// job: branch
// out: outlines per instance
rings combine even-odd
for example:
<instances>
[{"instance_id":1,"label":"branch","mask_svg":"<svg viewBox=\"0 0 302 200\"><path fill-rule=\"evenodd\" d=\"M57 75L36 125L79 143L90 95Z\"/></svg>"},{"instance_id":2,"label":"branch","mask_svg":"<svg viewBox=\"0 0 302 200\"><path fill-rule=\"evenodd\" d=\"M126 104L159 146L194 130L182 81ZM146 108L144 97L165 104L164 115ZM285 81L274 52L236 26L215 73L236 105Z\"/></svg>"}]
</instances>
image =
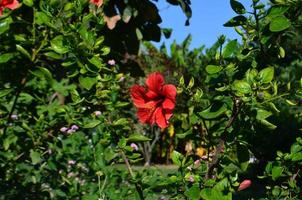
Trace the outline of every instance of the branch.
<instances>
[{"instance_id":1,"label":"branch","mask_svg":"<svg viewBox=\"0 0 302 200\"><path fill-rule=\"evenodd\" d=\"M226 141L227 133L227 129L231 127L238 115L240 110L241 102L239 99L234 98L233 103L234 101L234 104L232 114L225 127L218 144L216 148L216 150L211 163L209 163L208 170L206 174L205 178L208 179L210 178L213 172L213 171L218 164L220 155L223 151Z\"/></svg>"},{"instance_id":2,"label":"branch","mask_svg":"<svg viewBox=\"0 0 302 200\"><path fill-rule=\"evenodd\" d=\"M11 120L11 117L14 111L17 104L18 99L24 86L26 82L26 77L22 79L19 87L16 93L14 101L12 107L10 111L7 119L7 123L3 130L3 137L5 136L6 132L10 122L11 122L12 118Z\"/></svg>"},{"instance_id":3,"label":"branch","mask_svg":"<svg viewBox=\"0 0 302 200\"><path fill-rule=\"evenodd\" d=\"M127 157L126 156L123 150L120 151L124 161L130 174L133 180L134 178L135 180L135 177L130 165L130 164ZM141 185L140 185L136 182L135 181L135 186L137 191L139 195L141 200L144 200L143 190L142 189Z\"/></svg>"}]
</instances>

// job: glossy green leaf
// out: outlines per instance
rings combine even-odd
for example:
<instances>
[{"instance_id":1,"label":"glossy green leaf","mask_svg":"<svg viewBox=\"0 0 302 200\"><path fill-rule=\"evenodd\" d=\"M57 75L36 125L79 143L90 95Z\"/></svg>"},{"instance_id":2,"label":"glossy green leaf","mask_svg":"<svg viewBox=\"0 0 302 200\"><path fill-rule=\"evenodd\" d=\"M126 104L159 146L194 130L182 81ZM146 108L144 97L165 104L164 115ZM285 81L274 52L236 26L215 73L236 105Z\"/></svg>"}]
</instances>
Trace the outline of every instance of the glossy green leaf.
<instances>
[{"instance_id":1,"label":"glossy green leaf","mask_svg":"<svg viewBox=\"0 0 302 200\"><path fill-rule=\"evenodd\" d=\"M95 77L86 77L80 76L79 78L79 82L82 87L88 90L90 90L94 84L95 85L97 82L97 78Z\"/></svg>"},{"instance_id":2,"label":"glossy green leaf","mask_svg":"<svg viewBox=\"0 0 302 200\"><path fill-rule=\"evenodd\" d=\"M269 27L270 31L275 32L279 32L287 29L291 26L291 22L284 16L279 16L274 18L273 18L269 25Z\"/></svg>"},{"instance_id":3,"label":"glossy green leaf","mask_svg":"<svg viewBox=\"0 0 302 200\"><path fill-rule=\"evenodd\" d=\"M19 52L30 60L31 60L31 56L29 52L20 45L17 44L16 47Z\"/></svg>"},{"instance_id":4,"label":"glossy green leaf","mask_svg":"<svg viewBox=\"0 0 302 200\"><path fill-rule=\"evenodd\" d=\"M283 168L279 166L274 166L272 169L272 178L273 180L277 180L282 174L283 170Z\"/></svg>"},{"instance_id":5,"label":"glossy green leaf","mask_svg":"<svg viewBox=\"0 0 302 200\"><path fill-rule=\"evenodd\" d=\"M82 127L84 128L88 128L86 129L93 128L94 128L100 124L101 124L101 121L99 120L93 120L89 122Z\"/></svg>"},{"instance_id":6,"label":"glossy green leaf","mask_svg":"<svg viewBox=\"0 0 302 200\"><path fill-rule=\"evenodd\" d=\"M1 89L0 92L0 98L4 97L13 91L13 89L11 88L7 88L9 89Z\"/></svg>"},{"instance_id":7,"label":"glossy green leaf","mask_svg":"<svg viewBox=\"0 0 302 200\"><path fill-rule=\"evenodd\" d=\"M143 142L150 141L151 139L143 135L138 133L135 133L131 135L127 138L127 141L132 142Z\"/></svg>"},{"instance_id":8,"label":"glossy green leaf","mask_svg":"<svg viewBox=\"0 0 302 200\"><path fill-rule=\"evenodd\" d=\"M0 63L5 63L12 59L14 56L14 54L12 53L3 53L5 54L1 54L0 57Z\"/></svg>"},{"instance_id":9,"label":"glossy green leaf","mask_svg":"<svg viewBox=\"0 0 302 200\"><path fill-rule=\"evenodd\" d=\"M57 36L53 39L50 41L51 47L56 53L63 54L69 52L69 49L64 42L64 37L62 35L58 35L60 36Z\"/></svg>"},{"instance_id":10,"label":"glossy green leaf","mask_svg":"<svg viewBox=\"0 0 302 200\"><path fill-rule=\"evenodd\" d=\"M200 112L199 113L200 116L205 119L214 119L219 117L224 114L227 110L227 108L226 104L218 102L216 102L214 103L206 109L204 111Z\"/></svg>"},{"instance_id":11,"label":"glossy green leaf","mask_svg":"<svg viewBox=\"0 0 302 200\"><path fill-rule=\"evenodd\" d=\"M215 74L219 72L223 69L223 67L214 65L209 65L207 66L206 67L206 72L209 74Z\"/></svg>"},{"instance_id":12,"label":"glossy green leaf","mask_svg":"<svg viewBox=\"0 0 302 200\"><path fill-rule=\"evenodd\" d=\"M30 157L33 165L35 165L41 162L42 161L41 156L42 155L38 152L31 149L30 152Z\"/></svg>"},{"instance_id":13,"label":"glossy green leaf","mask_svg":"<svg viewBox=\"0 0 302 200\"><path fill-rule=\"evenodd\" d=\"M294 162L298 161L302 161L302 152L297 152L299 153L294 153L292 156L292 161L296 161Z\"/></svg>"},{"instance_id":14,"label":"glossy green leaf","mask_svg":"<svg viewBox=\"0 0 302 200\"><path fill-rule=\"evenodd\" d=\"M11 17L6 17L8 18L2 19L0 21L0 35L7 31L8 30L9 30L11 22L12 24L13 22L13 21Z\"/></svg>"},{"instance_id":15,"label":"glossy green leaf","mask_svg":"<svg viewBox=\"0 0 302 200\"><path fill-rule=\"evenodd\" d=\"M247 18L246 17L242 15L239 15L235 17L229 20L229 21L224 24L225 27L233 27L242 25L246 24L247 20Z\"/></svg>"},{"instance_id":16,"label":"glossy green leaf","mask_svg":"<svg viewBox=\"0 0 302 200\"><path fill-rule=\"evenodd\" d=\"M200 191L199 186L198 184L194 184L193 186L188 189L185 193L186 196L191 200L199 200L200 198Z\"/></svg>"},{"instance_id":17,"label":"glossy green leaf","mask_svg":"<svg viewBox=\"0 0 302 200\"><path fill-rule=\"evenodd\" d=\"M184 156L180 153L179 152L174 150L171 155L171 158L174 164L180 167L182 165L182 161L184 158Z\"/></svg>"},{"instance_id":18,"label":"glossy green leaf","mask_svg":"<svg viewBox=\"0 0 302 200\"><path fill-rule=\"evenodd\" d=\"M248 94L252 92L252 91L251 87L249 83L243 80L235 80L232 85L232 89L236 91L236 95L242 96L240 95L244 94Z\"/></svg>"},{"instance_id":19,"label":"glossy green leaf","mask_svg":"<svg viewBox=\"0 0 302 200\"><path fill-rule=\"evenodd\" d=\"M33 0L23 0L23 3L28 6L31 7L33 6Z\"/></svg>"},{"instance_id":20,"label":"glossy green leaf","mask_svg":"<svg viewBox=\"0 0 302 200\"><path fill-rule=\"evenodd\" d=\"M260 83L265 83L263 84L269 83L273 80L274 76L274 68L272 67L268 67L263 69L259 72L259 75L258 73Z\"/></svg>"},{"instance_id":21,"label":"glossy green leaf","mask_svg":"<svg viewBox=\"0 0 302 200\"><path fill-rule=\"evenodd\" d=\"M246 11L244 6L239 2L235 0L230 0L230 3L233 10L238 14L245 14Z\"/></svg>"}]
</instances>

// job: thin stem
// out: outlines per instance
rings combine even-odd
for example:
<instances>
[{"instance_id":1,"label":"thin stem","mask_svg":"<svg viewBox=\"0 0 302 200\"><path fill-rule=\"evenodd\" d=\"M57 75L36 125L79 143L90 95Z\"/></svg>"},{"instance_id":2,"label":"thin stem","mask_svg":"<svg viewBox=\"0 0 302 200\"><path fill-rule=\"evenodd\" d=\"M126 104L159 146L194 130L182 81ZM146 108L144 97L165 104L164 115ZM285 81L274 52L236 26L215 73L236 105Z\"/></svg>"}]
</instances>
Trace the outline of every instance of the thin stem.
<instances>
[{"instance_id":1,"label":"thin stem","mask_svg":"<svg viewBox=\"0 0 302 200\"><path fill-rule=\"evenodd\" d=\"M14 101L12 107L10 111L7 119L7 123L3 130L3 136L5 136L6 132L10 122L11 122L12 118L11 120L11 117L14 111L17 104L18 99L24 86L26 82L26 78L23 78L21 81L20 87L18 89L16 93Z\"/></svg>"},{"instance_id":2,"label":"thin stem","mask_svg":"<svg viewBox=\"0 0 302 200\"><path fill-rule=\"evenodd\" d=\"M241 102L239 99L234 98L233 102L234 102L233 108L232 115L228 121L226 126L225 127L218 144L216 148L216 150L211 163L209 163L208 171L207 172L205 178L208 179L210 178L214 169L217 165L219 162L219 157L220 155L223 151L225 145L227 134L227 129L231 127L238 115L240 110Z\"/></svg>"},{"instance_id":3,"label":"thin stem","mask_svg":"<svg viewBox=\"0 0 302 200\"><path fill-rule=\"evenodd\" d=\"M129 162L128 159L125 154L123 150L120 150L122 157L130 174L133 180L134 178L135 180L135 177ZM135 183L135 186L141 200L144 200L145 199L143 193L143 191L141 185L140 185L137 183Z\"/></svg>"}]
</instances>

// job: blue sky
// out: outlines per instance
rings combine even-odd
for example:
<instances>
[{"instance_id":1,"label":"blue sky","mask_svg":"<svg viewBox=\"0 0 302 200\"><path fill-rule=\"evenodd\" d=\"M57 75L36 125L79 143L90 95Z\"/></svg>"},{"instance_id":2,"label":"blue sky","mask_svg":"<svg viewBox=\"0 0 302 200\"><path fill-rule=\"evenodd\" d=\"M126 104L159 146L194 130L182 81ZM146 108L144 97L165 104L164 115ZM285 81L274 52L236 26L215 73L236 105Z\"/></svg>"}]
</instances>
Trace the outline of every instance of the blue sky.
<instances>
[{"instance_id":1,"label":"blue sky","mask_svg":"<svg viewBox=\"0 0 302 200\"><path fill-rule=\"evenodd\" d=\"M191 0L193 15L190 21L190 26L184 26L186 18L184 14L179 6L172 6L168 4L165 0L159 0L157 4L163 21L160 25L163 28L172 28L173 30L171 37L167 41L163 36L161 42L156 44L157 47L164 42L168 45L172 43L174 39L179 43L183 41L190 32L193 37L191 48L199 47L204 44L206 47L210 47L217 39L221 34L225 35L230 39L234 39L239 38L237 34L233 28L222 27L224 23L236 15L236 13L231 9L230 5L229 0ZM249 11L251 10L250 5L252 1L250 0L242 0L239 2L243 3L247 10Z\"/></svg>"}]
</instances>

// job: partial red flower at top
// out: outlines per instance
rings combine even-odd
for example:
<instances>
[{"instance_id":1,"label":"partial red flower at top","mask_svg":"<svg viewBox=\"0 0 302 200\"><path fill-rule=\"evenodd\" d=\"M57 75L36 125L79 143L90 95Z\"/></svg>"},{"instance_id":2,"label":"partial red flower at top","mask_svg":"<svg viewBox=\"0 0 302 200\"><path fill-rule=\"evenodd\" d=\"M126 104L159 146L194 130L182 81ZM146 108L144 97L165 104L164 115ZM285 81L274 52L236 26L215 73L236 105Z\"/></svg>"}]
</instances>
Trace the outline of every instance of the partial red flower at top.
<instances>
[{"instance_id":1,"label":"partial red flower at top","mask_svg":"<svg viewBox=\"0 0 302 200\"><path fill-rule=\"evenodd\" d=\"M169 122L168 121L172 116L176 101L176 96L177 94L175 85L169 84L164 84L164 77L158 72L154 72L147 77L146 82L146 87L139 85L135 85L131 87L131 97L135 106L137 109L137 115L140 122L152 125L157 124L161 128L166 128Z\"/></svg>"},{"instance_id":2,"label":"partial red flower at top","mask_svg":"<svg viewBox=\"0 0 302 200\"><path fill-rule=\"evenodd\" d=\"M2 0L2 1L0 0L0 16L2 16L3 12L4 9L7 8L13 10L19 7L19 2L16 0Z\"/></svg>"},{"instance_id":3,"label":"partial red flower at top","mask_svg":"<svg viewBox=\"0 0 302 200\"><path fill-rule=\"evenodd\" d=\"M94 4L98 7L99 7L103 4L103 0L90 0L90 3Z\"/></svg>"}]
</instances>

